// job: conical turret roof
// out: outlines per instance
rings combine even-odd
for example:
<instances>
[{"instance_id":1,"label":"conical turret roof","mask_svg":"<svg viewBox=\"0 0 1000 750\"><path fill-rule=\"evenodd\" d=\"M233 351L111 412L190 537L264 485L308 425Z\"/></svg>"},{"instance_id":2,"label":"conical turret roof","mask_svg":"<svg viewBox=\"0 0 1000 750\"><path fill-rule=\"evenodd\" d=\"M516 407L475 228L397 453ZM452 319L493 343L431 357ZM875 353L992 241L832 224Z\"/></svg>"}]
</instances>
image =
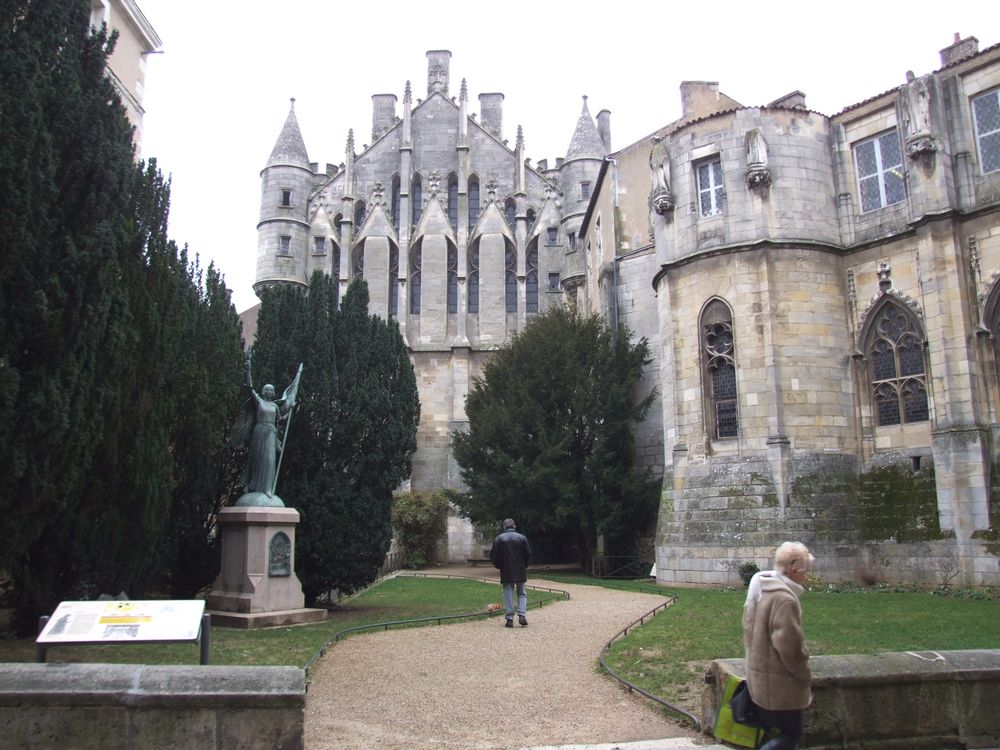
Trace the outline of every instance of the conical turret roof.
<instances>
[{"instance_id":1,"label":"conical turret roof","mask_svg":"<svg viewBox=\"0 0 1000 750\"><path fill-rule=\"evenodd\" d=\"M272 166L277 164L301 166L308 169L310 164L306 149L294 110L295 99L292 97L289 114L268 160L267 166Z\"/></svg>"},{"instance_id":2,"label":"conical turret roof","mask_svg":"<svg viewBox=\"0 0 1000 750\"><path fill-rule=\"evenodd\" d=\"M587 96L583 96L583 108L566 155L567 159L585 157L602 158L607 154L596 124L589 111L587 103Z\"/></svg>"}]
</instances>

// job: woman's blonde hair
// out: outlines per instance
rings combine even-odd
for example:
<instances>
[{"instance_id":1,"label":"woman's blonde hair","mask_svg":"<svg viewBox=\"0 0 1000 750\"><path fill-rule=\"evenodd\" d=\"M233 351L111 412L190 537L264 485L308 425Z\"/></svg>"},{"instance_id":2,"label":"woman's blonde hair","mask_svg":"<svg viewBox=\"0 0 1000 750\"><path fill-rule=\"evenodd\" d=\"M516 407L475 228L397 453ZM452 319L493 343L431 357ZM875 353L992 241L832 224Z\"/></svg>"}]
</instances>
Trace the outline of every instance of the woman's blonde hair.
<instances>
[{"instance_id":1,"label":"woman's blonde hair","mask_svg":"<svg viewBox=\"0 0 1000 750\"><path fill-rule=\"evenodd\" d=\"M799 542L784 542L775 550L774 562L775 568L781 572L786 573L791 570L804 572L808 572L815 559L806 546Z\"/></svg>"}]
</instances>

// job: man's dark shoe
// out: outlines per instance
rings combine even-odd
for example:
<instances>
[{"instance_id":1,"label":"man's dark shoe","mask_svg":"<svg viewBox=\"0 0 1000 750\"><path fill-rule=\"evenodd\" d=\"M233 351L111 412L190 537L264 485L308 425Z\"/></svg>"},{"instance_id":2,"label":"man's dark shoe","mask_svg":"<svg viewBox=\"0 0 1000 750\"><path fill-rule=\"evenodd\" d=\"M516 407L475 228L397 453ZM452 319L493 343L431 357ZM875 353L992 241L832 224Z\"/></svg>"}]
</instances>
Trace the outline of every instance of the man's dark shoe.
<instances>
[{"instance_id":1,"label":"man's dark shoe","mask_svg":"<svg viewBox=\"0 0 1000 750\"><path fill-rule=\"evenodd\" d=\"M505 627L508 628L513 628L513 620L512 618L508 618L505 622Z\"/></svg>"},{"instance_id":2,"label":"man's dark shoe","mask_svg":"<svg viewBox=\"0 0 1000 750\"><path fill-rule=\"evenodd\" d=\"M519 620L519 623L521 627L527 627L528 623L525 615L520 615L518 616Z\"/></svg>"}]
</instances>

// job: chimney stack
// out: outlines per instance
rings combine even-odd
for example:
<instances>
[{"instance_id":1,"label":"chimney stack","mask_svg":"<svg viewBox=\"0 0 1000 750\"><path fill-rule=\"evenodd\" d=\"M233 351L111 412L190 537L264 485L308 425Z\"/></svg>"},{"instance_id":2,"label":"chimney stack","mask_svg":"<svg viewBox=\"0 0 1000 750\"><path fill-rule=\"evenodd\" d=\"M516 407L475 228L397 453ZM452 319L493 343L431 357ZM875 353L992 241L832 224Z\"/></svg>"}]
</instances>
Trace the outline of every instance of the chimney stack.
<instances>
[{"instance_id":1,"label":"chimney stack","mask_svg":"<svg viewBox=\"0 0 1000 750\"><path fill-rule=\"evenodd\" d=\"M973 56L979 52L978 39L973 36L962 39L957 31L954 35L954 40L952 44L944 49L940 50L940 58L942 67L946 67L955 63Z\"/></svg>"},{"instance_id":2,"label":"chimney stack","mask_svg":"<svg viewBox=\"0 0 1000 750\"><path fill-rule=\"evenodd\" d=\"M373 143L390 129L395 123L397 97L393 94L377 94L372 96L373 106L372 137Z\"/></svg>"},{"instance_id":3,"label":"chimney stack","mask_svg":"<svg viewBox=\"0 0 1000 750\"><path fill-rule=\"evenodd\" d=\"M597 115L596 119L598 131L606 152L609 154L612 152L611 144L610 123L610 118L611 114L609 110L603 109Z\"/></svg>"},{"instance_id":4,"label":"chimney stack","mask_svg":"<svg viewBox=\"0 0 1000 750\"><path fill-rule=\"evenodd\" d=\"M447 98L448 96L451 52L447 50L433 50L426 53L428 64L428 77L427 98L437 91Z\"/></svg>"},{"instance_id":5,"label":"chimney stack","mask_svg":"<svg viewBox=\"0 0 1000 750\"><path fill-rule=\"evenodd\" d=\"M480 107L480 124L489 132L499 139L502 139L502 125L503 105L504 95L501 93L482 93L479 95Z\"/></svg>"}]
</instances>

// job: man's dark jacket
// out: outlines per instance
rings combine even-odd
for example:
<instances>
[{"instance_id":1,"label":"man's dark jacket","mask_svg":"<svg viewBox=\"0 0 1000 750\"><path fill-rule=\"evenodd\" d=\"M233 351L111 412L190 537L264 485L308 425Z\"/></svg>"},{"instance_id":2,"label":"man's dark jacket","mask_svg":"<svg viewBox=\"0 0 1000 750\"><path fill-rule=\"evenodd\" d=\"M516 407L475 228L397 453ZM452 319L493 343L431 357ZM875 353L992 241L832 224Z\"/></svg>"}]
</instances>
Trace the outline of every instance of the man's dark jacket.
<instances>
[{"instance_id":1,"label":"man's dark jacket","mask_svg":"<svg viewBox=\"0 0 1000 750\"><path fill-rule=\"evenodd\" d=\"M530 546L525 536L513 529L509 529L496 537L493 543L490 555L492 565L500 571L501 583L517 583L526 581L526 568L531 555Z\"/></svg>"}]
</instances>

